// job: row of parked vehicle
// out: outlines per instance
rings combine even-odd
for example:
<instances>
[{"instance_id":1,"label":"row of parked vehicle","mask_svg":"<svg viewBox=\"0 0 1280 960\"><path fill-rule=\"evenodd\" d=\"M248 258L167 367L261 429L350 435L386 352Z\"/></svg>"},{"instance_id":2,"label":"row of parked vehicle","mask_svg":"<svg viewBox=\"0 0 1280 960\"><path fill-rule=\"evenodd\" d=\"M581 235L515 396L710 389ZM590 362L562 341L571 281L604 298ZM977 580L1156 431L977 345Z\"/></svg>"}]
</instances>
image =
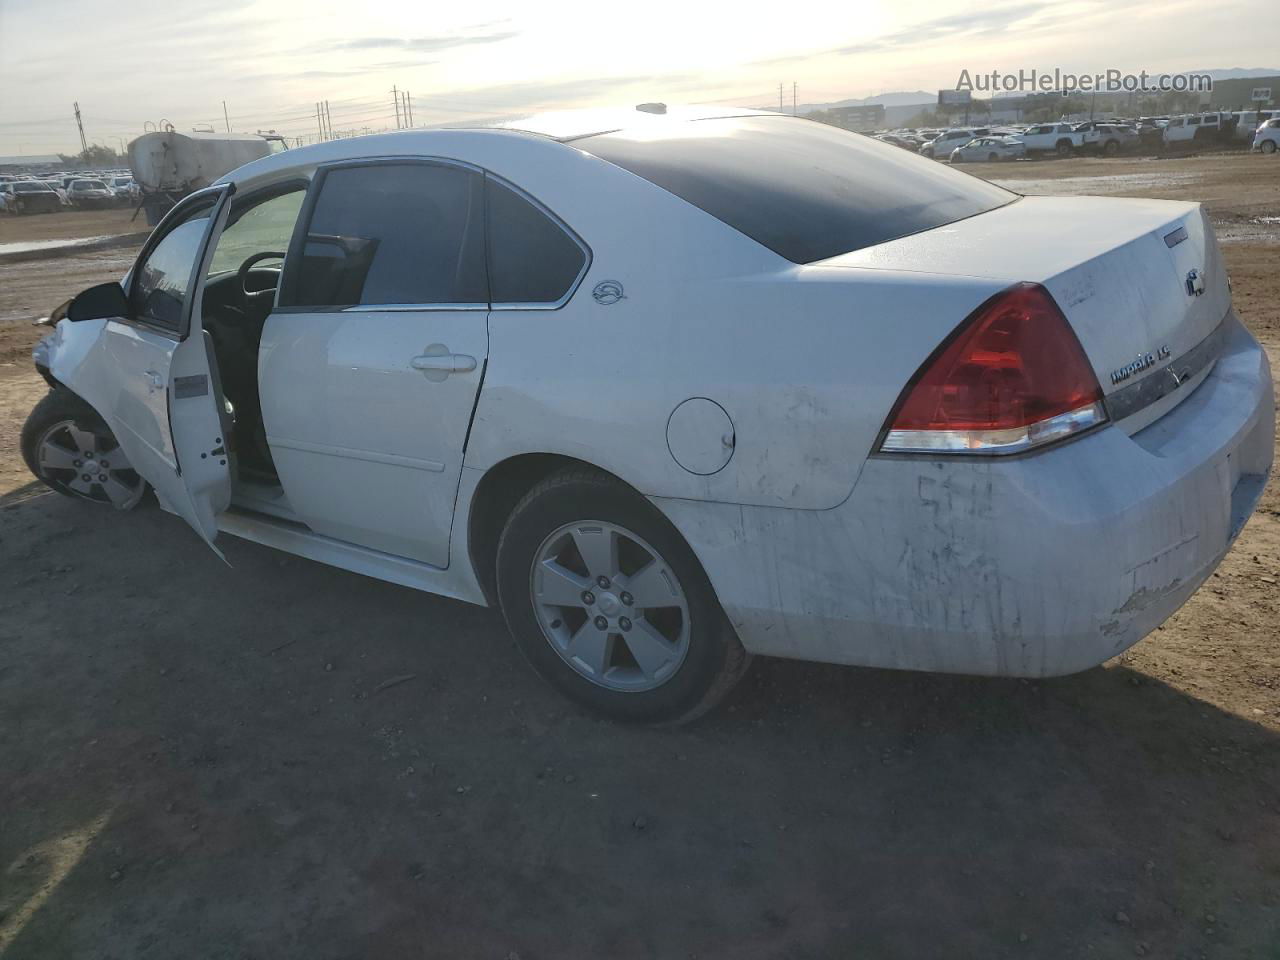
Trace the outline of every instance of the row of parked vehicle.
<instances>
[{"instance_id":1,"label":"row of parked vehicle","mask_svg":"<svg viewBox=\"0 0 1280 960\"><path fill-rule=\"evenodd\" d=\"M16 176L0 175L0 212L15 215L58 212L68 209L100 209L129 205L139 198L139 189L128 172L109 171L104 172L56 173Z\"/></svg>"},{"instance_id":2,"label":"row of parked vehicle","mask_svg":"<svg viewBox=\"0 0 1280 960\"><path fill-rule=\"evenodd\" d=\"M1280 110L1211 112L1170 117L1143 117L1135 119L1117 119L941 129L902 129L875 134L875 138L934 159L957 162L994 162L1050 155L1065 157L1078 153L1097 153L1109 156L1141 149L1159 150L1185 143L1252 141L1252 149L1271 154L1280 146Z\"/></svg>"}]
</instances>

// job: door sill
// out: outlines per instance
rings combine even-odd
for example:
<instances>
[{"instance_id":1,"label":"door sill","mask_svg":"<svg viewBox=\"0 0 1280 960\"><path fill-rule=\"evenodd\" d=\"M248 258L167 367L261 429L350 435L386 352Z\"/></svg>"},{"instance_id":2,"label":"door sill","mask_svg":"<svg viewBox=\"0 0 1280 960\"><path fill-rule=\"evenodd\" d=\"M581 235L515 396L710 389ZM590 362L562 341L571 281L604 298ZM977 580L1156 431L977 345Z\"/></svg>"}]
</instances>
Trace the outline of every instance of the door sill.
<instances>
[{"instance_id":1,"label":"door sill","mask_svg":"<svg viewBox=\"0 0 1280 960\"><path fill-rule=\"evenodd\" d=\"M448 569L374 550L317 534L300 522L234 506L217 517L219 530L234 536L373 578L486 607L487 601L479 590L456 576Z\"/></svg>"},{"instance_id":2,"label":"door sill","mask_svg":"<svg viewBox=\"0 0 1280 960\"><path fill-rule=\"evenodd\" d=\"M280 484L261 483L237 478L233 486L232 499L233 507L291 522L299 522Z\"/></svg>"}]
</instances>

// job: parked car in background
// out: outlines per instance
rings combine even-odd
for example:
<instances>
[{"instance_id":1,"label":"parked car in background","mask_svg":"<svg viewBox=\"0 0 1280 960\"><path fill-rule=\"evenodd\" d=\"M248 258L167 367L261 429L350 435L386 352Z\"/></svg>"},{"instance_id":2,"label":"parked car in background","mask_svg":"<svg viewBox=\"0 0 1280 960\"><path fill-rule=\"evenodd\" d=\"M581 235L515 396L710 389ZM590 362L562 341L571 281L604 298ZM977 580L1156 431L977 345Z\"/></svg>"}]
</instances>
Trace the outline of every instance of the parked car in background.
<instances>
[{"instance_id":1,"label":"parked car in background","mask_svg":"<svg viewBox=\"0 0 1280 960\"><path fill-rule=\"evenodd\" d=\"M1085 148L1095 151L1107 156L1112 156L1136 148L1140 142L1139 132L1134 128L1126 124L1111 122L1097 122L1092 124L1092 136L1087 140Z\"/></svg>"},{"instance_id":2,"label":"parked car in background","mask_svg":"<svg viewBox=\"0 0 1280 960\"><path fill-rule=\"evenodd\" d=\"M919 152L924 156L934 159L948 159L955 148L969 142L976 137L990 135L990 128L957 128L949 129L942 133L932 140L921 145Z\"/></svg>"},{"instance_id":3,"label":"parked car in background","mask_svg":"<svg viewBox=\"0 0 1280 960\"><path fill-rule=\"evenodd\" d=\"M128 205L138 199L141 191L131 176L125 175L118 175L112 177L107 184L121 205Z\"/></svg>"},{"instance_id":4,"label":"parked car in background","mask_svg":"<svg viewBox=\"0 0 1280 960\"><path fill-rule=\"evenodd\" d=\"M904 136L892 134L880 134L873 138L894 146L914 152L918 151L920 145L918 141Z\"/></svg>"},{"instance_id":5,"label":"parked car in background","mask_svg":"<svg viewBox=\"0 0 1280 960\"><path fill-rule=\"evenodd\" d=\"M1021 136L1027 156L1042 155L1052 153L1062 157L1067 157L1084 146L1086 134L1070 123L1060 122L1030 126Z\"/></svg>"},{"instance_id":6,"label":"parked car in background","mask_svg":"<svg viewBox=\"0 0 1280 960\"><path fill-rule=\"evenodd\" d=\"M953 150L950 156L950 163L973 162L993 162L1019 159L1025 157L1025 147L1018 138L1011 136L998 137L988 136L975 139Z\"/></svg>"},{"instance_id":7,"label":"parked car in background","mask_svg":"<svg viewBox=\"0 0 1280 960\"><path fill-rule=\"evenodd\" d=\"M101 179L73 179L67 189L67 195L74 206L84 209L99 209L116 205L116 194Z\"/></svg>"},{"instance_id":8,"label":"parked car in background","mask_svg":"<svg viewBox=\"0 0 1280 960\"><path fill-rule=\"evenodd\" d=\"M42 182L57 194L60 202L63 207L72 206L66 191L62 186L60 180L54 179L45 179Z\"/></svg>"},{"instance_id":9,"label":"parked car in background","mask_svg":"<svg viewBox=\"0 0 1280 960\"><path fill-rule=\"evenodd\" d=\"M1229 112L1211 112L1171 117L1163 132L1163 142L1165 146L1197 144L1230 140L1234 134L1235 120Z\"/></svg>"},{"instance_id":10,"label":"parked car in background","mask_svg":"<svg viewBox=\"0 0 1280 960\"><path fill-rule=\"evenodd\" d=\"M1270 154L1275 153L1280 146L1280 117L1275 117L1264 122L1255 133L1251 149Z\"/></svg>"},{"instance_id":11,"label":"parked car in background","mask_svg":"<svg viewBox=\"0 0 1280 960\"><path fill-rule=\"evenodd\" d=\"M21 449L34 474L57 492L127 509L154 491L212 547L219 530L406 586L500 608L518 646L539 673L573 700L621 720L676 721L705 711L742 676L750 653L907 669L1028 677L1076 672L1116 656L1166 620L1213 572L1259 501L1273 460L1274 404L1267 354L1237 317L1210 219L1197 203L1087 197L1024 197L866 137L797 117L690 109L666 113L571 111L485 129L420 130L326 142L253 162L179 202L148 239L125 282L92 287L67 304L34 358L51 387L23 427Z\"/></svg>"},{"instance_id":12,"label":"parked car in background","mask_svg":"<svg viewBox=\"0 0 1280 960\"><path fill-rule=\"evenodd\" d=\"M1258 129L1271 119L1280 118L1280 109L1264 109L1260 110L1235 111L1231 115L1236 124L1233 135L1236 139L1248 142L1254 138Z\"/></svg>"},{"instance_id":13,"label":"parked car in background","mask_svg":"<svg viewBox=\"0 0 1280 960\"><path fill-rule=\"evenodd\" d=\"M0 184L0 191L5 194L5 212L15 214L27 214L57 212L61 209L62 204L57 194L47 185L41 181L31 180L17 180Z\"/></svg>"}]
</instances>

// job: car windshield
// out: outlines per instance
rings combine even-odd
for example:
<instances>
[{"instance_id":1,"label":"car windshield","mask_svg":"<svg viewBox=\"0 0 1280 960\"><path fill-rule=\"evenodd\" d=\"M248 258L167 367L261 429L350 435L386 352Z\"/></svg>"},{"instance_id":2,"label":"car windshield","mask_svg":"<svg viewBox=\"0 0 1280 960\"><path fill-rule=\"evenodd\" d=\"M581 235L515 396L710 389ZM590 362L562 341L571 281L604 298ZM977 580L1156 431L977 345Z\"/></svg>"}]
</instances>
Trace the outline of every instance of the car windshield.
<instances>
[{"instance_id":1,"label":"car windshield","mask_svg":"<svg viewBox=\"0 0 1280 960\"><path fill-rule=\"evenodd\" d=\"M83 190L94 189L105 189L105 184L99 180L77 180L72 185L73 189L79 189Z\"/></svg>"},{"instance_id":2,"label":"car windshield","mask_svg":"<svg viewBox=\"0 0 1280 960\"><path fill-rule=\"evenodd\" d=\"M576 140L574 145L652 182L696 206L794 263L809 263L934 228L1000 207L1018 196L986 182L867 137L808 120L776 116L751 116L695 121L672 126L661 133L620 131Z\"/></svg>"},{"instance_id":3,"label":"car windshield","mask_svg":"<svg viewBox=\"0 0 1280 960\"><path fill-rule=\"evenodd\" d=\"M30 181L25 182L20 182L15 185L15 192L22 193L49 192L47 187L41 183Z\"/></svg>"}]
</instances>

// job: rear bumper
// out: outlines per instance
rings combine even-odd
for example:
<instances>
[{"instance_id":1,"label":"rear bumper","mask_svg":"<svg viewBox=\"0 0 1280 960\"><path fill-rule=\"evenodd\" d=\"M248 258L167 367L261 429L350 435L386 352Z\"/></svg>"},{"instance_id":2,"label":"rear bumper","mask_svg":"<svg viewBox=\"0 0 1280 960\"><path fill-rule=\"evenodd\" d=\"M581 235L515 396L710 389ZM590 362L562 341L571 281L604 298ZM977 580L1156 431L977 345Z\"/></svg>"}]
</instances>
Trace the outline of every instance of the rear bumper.
<instances>
[{"instance_id":1,"label":"rear bumper","mask_svg":"<svg viewBox=\"0 0 1280 960\"><path fill-rule=\"evenodd\" d=\"M696 551L746 649L763 654L859 665L990 675L1047 676L1084 670L1123 651L1162 623L1210 576L1253 511L1269 475L1273 455L1275 413L1271 375L1265 353L1232 312L1228 317L1223 353L1206 379L1171 412L1131 437L1113 424L1049 451L1006 460L875 458L868 460L849 499L830 511L805 511L655 499Z\"/></svg>"}]
</instances>

